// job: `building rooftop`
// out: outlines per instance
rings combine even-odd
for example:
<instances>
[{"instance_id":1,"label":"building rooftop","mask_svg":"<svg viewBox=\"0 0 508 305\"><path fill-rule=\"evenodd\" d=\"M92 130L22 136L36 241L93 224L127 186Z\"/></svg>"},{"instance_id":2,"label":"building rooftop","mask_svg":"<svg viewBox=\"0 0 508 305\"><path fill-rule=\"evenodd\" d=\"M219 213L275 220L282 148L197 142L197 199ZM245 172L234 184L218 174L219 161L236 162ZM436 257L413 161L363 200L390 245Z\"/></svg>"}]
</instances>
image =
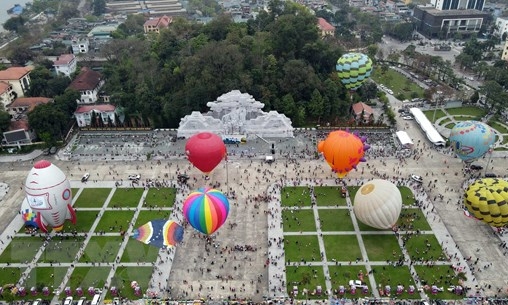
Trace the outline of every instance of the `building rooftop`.
<instances>
[{"instance_id":1,"label":"building rooftop","mask_svg":"<svg viewBox=\"0 0 508 305\"><path fill-rule=\"evenodd\" d=\"M111 112L115 110L116 108L116 106L109 104L101 104L99 105L86 105L80 106L76 109L75 113L85 113L95 110L102 112Z\"/></svg>"},{"instance_id":2,"label":"building rooftop","mask_svg":"<svg viewBox=\"0 0 508 305\"><path fill-rule=\"evenodd\" d=\"M81 73L75 78L69 86L69 88L79 91L90 90L96 89L101 80L101 74L98 72L89 69L85 67L81 69Z\"/></svg>"},{"instance_id":3,"label":"building rooftop","mask_svg":"<svg viewBox=\"0 0 508 305\"><path fill-rule=\"evenodd\" d=\"M5 70L0 71L0 80L18 80L20 79L31 71L33 69L30 67L12 67Z\"/></svg>"},{"instance_id":4,"label":"building rooftop","mask_svg":"<svg viewBox=\"0 0 508 305\"><path fill-rule=\"evenodd\" d=\"M329 23L323 18L319 17L318 20L318 26L321 30L326 31L330 31L335 30L335 27L333 26Z\"/></svg>"},{"instance_id":5,"label":"building rooftop","mask_svg":"<svg viewBox=\"0 0 508 305\"><path fill-rule=\"evenodd\" d=\"M52 98L42 97L19 97L11 103L8 107L8 108L21 107L26 107L28 108L28 112L32 111L35 107L42 104L46 104L54 100Z\"/></svg>"},{"instance_id":6,"label":"building rooftop","mask_svg":"<svg viewBox=\"0 0 508 305\"><path fill-rule=\"evenodd\" d=\"M56 59L54 62L54 64L55 66L60 65L66 65L70 63L71 61L75 59L75 56L72 54L63 54L56 58Z\"/></svg>"},{"instance_id":7,"label":"building rooftop","mask_svg":"<svg viewBox=\"0 0 508 305\"><path fill-rule=\"evenodd\" d=\"M359 102L352 105L353 110L356 115L360 114L363 112L365 112L367 114L371 114L373 113L373 109L368 105L362 102Z\"/></svg>"},{"instance_id":8,"label":"building rooftop","mask_svg":"<svg viewBox=\"0 0 508 305\"><path fill-rule=\"evenodd\" d=\"M484 16L489 15L488 13L481 11L473 9L448 10L439 10L433 7L430 7L418 6L418 8L427 12L432 15L437 16L459 16L463 15L472 16L470 15Z\"/></svg>"},{"instance_id":9,"label":"building rooftop","mask_svg":"<svg viewBox=\"0 0 508 305\"><path fill-rule=\"evenodd\" d=\"M2 94L8 91L9 88L11 88L11 85L8 83L1 81L0 82L0 94Z\"/></svg>"}]
</instances>

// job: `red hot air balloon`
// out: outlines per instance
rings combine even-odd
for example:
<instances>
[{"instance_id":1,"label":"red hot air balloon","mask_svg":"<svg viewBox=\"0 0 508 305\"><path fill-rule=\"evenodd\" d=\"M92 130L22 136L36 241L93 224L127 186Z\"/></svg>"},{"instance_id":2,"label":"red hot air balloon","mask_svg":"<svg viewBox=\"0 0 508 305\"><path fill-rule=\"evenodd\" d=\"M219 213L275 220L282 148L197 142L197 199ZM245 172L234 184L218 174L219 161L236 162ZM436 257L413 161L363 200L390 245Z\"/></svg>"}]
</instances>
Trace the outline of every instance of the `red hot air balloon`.
<instances>
[{"instance_id":1,"label":"red hot air balloon","mask_svg":"<svg viewBox=\"0 0 508 305\"><path fill-rule=\"evenodd\" d=\"M200 132L200 133L193 135L187 142L185 146L185 152L189 161L197 168L205 174L208 175L221 161L226 155L226 147L222 139L218 135L208 132Z\"/></svg>"}]
</instances>

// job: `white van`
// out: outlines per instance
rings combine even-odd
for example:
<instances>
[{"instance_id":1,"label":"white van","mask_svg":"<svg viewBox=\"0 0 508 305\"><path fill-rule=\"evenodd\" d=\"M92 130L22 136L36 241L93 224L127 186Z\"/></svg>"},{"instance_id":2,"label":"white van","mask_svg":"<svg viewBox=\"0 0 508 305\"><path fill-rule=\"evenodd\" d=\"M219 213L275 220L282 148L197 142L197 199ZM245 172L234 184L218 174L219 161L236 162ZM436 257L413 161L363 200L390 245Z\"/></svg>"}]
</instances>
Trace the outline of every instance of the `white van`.
<instances>
[{"instance_id":1,"label":"white van","mask_svg":"<svg viewBox=\"0 0 508 305\"><path fill-rule=\"evenodd\" d=\"M95 294L91 302L91 305L99 305L101 297L101 294Z\"/></svg>"},{"instance_id":2,"label":"white van","mask_svg":"<svg viewBox=\"0 0 508 305\"><path fill-rule=\"evenodd\" d=\"M82 297L77 303L76 305L85 305L86 298L84 297Z\"/></svg>"},{"instance_id":3,"label":"white van","mask_svg":"<svg viewBox=\"0 0 508 305\"><path fill-rule=\"evenodd\" d=\"M40 299L36 299L32 304L33 305L41 305L42 301L42 299L38 298Z\"/></svg>"}]
</instances>

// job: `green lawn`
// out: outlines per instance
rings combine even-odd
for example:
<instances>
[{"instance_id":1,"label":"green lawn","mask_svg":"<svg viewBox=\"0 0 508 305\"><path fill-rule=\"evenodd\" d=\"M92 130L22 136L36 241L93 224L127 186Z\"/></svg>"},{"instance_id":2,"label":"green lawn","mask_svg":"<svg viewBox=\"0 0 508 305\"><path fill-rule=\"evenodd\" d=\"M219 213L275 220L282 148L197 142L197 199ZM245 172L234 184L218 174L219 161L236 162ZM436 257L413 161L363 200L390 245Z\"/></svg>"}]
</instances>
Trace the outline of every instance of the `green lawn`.
<instances>
[{"instance_id":1,"label":"green lawn","mask_svg":"<svg viewBox=\"0 0 508 305\"><path fill-rule=\"evenodd\" d=\"M349 209L319 209L318 212L321 223L321 231L354 231L354 227L351 218Z\"/></svg>"},{"instance_id":2,"label":"green lawn","mask_svg":"<svg viewBox=\"0 0 508 305\"><path fill-rule=\"evenodd\" d=\"M423 234L421 235L406 235L406 248L411 259L416 261L419 260L444 261L448 261L448 260L435 236L427 234Z\"/></svg>"},{"instance_id":3,"label":"green lawn","mask_svg":"<svg viewBox=\"0 0 508 305\"><path fill-rule=\"evenodd\" d=\"M97 219L97 217L98 211L83 211L78 209L76 212L76 216L77 220L75 225L67 221L64 223L64 227L63 231L66 232L70 232L74 231L81 232L89 232L93 224Z\"/></svg>"},{"instance_id":4,"label":"green lawn","mask_svg":"<svg viewBox=\"0 0 508 305\"><path fill-rule=\"evenodd\" d=\"M410 230L416 230L427 231L431 229L423 213L420 209L416 208L410 208L408 209L402 209L401 214L397 223L399 229L403 231Z\"/></svg>"},{"instance_id":5,"label":"green lawn","mask_svg":"<svg viewBox=\"0 0 508 305\"><path fill-rule=\"evenodd\" d=\"M79 261L82 262L114 262L118 253L120 246L122 242L123 238L122 236L92 236L86 247L84 252Z\"/></svg>"},{"instance_id":6,"label":"green lawn","mask_svg":"<svg viewBox=\"0 0 508 305\"><path fill-rule=\"evenodd\" d=\"M317 186L313 188L316 200L316 204L319 206L345 206L347 203L346 198L342 197L341 191L341 187L327 187Z\"/></svg>"},{"instance_id":7,"label":"green lawn","mask_svg":"<svg viewBox=\"0 0 508 305\"><path fill-rule=\"evenodd\" d=\"M25 270L24 268L10 267L2 267L2 276L0 276L0 286L4 287L2 286L9 284L16 284Z\"/></svg>"},{"instance_id":8,"label":"green lawn","mask_svg":"<svg viewBox=\"0 0 508 305\"><path fill-rule=\"evenodd\" d=\"M71 262L74 260L79 249L82 245L85 237L79 236L75 237L63 238L55 237L49 242L41 256L37 262L46 263Z\"/></svg>"},{"instance_id":9,"label":"green lawn","mask_svg":"<svg viewBox=\"0 0 508 305\"><path fill-rule=\"evenodd\" d=\"M410 273L408 266L373 266L372 268L374 277L378 286L383 287L387 286L387 285L391 287L391 296L396 296L396 291L397 285L402 285L405 287L405 291L401 294L396 297L402 299L419 299L420 296L417 290L414 294L407 293L408 285L415 285Z\"/></svg>"},{"instance_id":10,"label":"green lawn","mask_svg":"<svg viewBox=\"0 0 508 305\"><path fill-rule=\"evenodd\" d=\"M76 196L78 192L80 189L81 188L71 188L71 190L73 198L76 198Z\"/></svg>"},{"instance_id":11,"label":"green lawn","mask_svg":"<svg viewBox=\"0 0 508 305\"><path fill-rule=\"evenodd\" d=\"M120 296L131 300L136 300L142 298L142 296L134 296L134 289L130 286L132 281L137 281L139 286L141 287L143 293L145 293L148 287L149 281L152 274L153 268L149 267L118 267L115 274L113 278L110 286L116 286L119 290ZM109 291L108 292L105 299L113 299Z\"/></svg>"},{"instance_id":12,"label":"green lawn","mask_svg":"<svg viewBox=\"0 0 508 305\"><path fill-rule=\"evenodd\" d=\"M423 284L432 285L445 288L443 292L439 292L434 296L430 291L426 294L432 299L461 299L464 298L446 290L446 289L452 285L457 285L460 279L464 279L464 275L461 273L457 275L450 265L429 266L419 265L415 265L414 268Z\"/></svg>"},{"instance_id":13,"label":"green lawn","mask_svg":"<svg viewBox=\"0 0 508 305\"><path fill-rule=\"evenodd\" d=\"M445 117L446 115L446 113L440 109L435 110L433 109L431 110L423 111L423 112L428 119L429 119L429 121L433 123L440 118ZM432 119L435 118L434 120Z\"/></svg>"},{"instance_id":14,"label":"green lawn","mask_svg":"<svg viewBox=\"0 0 508 305\"><path fill-rule=\"evenodd\" d=\"M113 189L109 188L84 188L80 195L77 199L74 205L75 208L81 208L79 207L85 208L102 207L105 201Z\"/></svg>"},{"instance_id":15,"label":"green lawn","mask_svg":"<svg viewBox=\"0 0 508 305\"><path fill-rule=\"evenodd\" d=\"M53 287L58 287L62 281L68 269L65 267L37 267L32 269L24 285L27 287L38 286L39 282L46 286L50 288L51 292L53 292Z\"/></svg>"},{"instance_id":16,"label":"green lawn","mask_svg":"<svg viewBox=\"0 0 508 305\"><path fill-rule=\"evenodd\" d=\"M364 242L368 257L369 261L398 261L402 257L402 253L396 238L393 234L388 235L362 235L363 242Z\"/></svg>"},{"instance_id":17,"label":"green lawn","mask_svg":"<svg viewBox=\"0 0 508 305\"><path fill-rule=\"evenodd\" d=\"M316 231L314 212L310 209L303 210L282 210L282 218L284 231L289 232L294 232L305 231L303 232L312 231Z\"/></svg>"},{"instance_id":18,"label":"green lawn","mask_svg":"<svg viewBox=\"0 0 508 305\"><path fill-rule=\"evenodd\" d=\"M449 114L454 116L461 115L465 115L475 117L480 117L485 116L487 112L486 111L485 109L471 106L464 106L466 107L452 108L445 109Z\"/></svg>"},{"instance_id":19,"label":"green lawn","mask_svg":"<svg viewBox=\"0 0 508 305\"><path fill-rule=\"evenodd\" d=\"M71 275L68 285L71 289L75 290L76 288L81 287L85 292L85 296L89 287L97 287L102 288L111 270L111 267L103 267L96 266L92 267L76 267Z\"/></svg>"},{"instance_id":20,"label":"green lawn","mask_svg":"<svg viewBox=\"0 0 508 305\"><path fill-rule=\"evenodd\" d=\"M156 247L147 245L130 237L120 262L155 262L160 249Z\"/></svg>"},{"instance_id":21,"label":"green lawn","mask_svg":"<svg viewBox=\"0 0 508 305\"><path fill-rule=\"evenodd\" d=\"M504 134L508 134L508 129L503 125L496 121L489 121L488 125L500 132L500 133Z\"/></svg>"},{"instance_id":22,"label":"green lawn","mask_svg":"<svg viewBox=\"0 0 508 305\"><path fill-rule=\"evenodd\" d=\"M154 188L150 188L146 196L145 200L148 206L167 207L171 207L174 205L176 194L176 188L159 188L161 189Z\"/></svg>"},{"instance_id":23,"label":"green lawn","mask_svg":"<svg viewBox=\"0 0 508 305\"><path fill-rule=\"evenodd\" d=\"M292 292L294 286L298 286L298 297L302 299L306 297L302 295L303 290L306 289L309 291L308 297L312 299L319 298L327 298L325 293L326 289L325 282L323 271L323 269L321 266L317 267L301 266L298 267L294 266L286 266L286 274L287 288L288 294ZM315 290L317 286L321 286L323 291L323 295L319 296L310 294Z\"/></svg>"},{"instance_id":24,"label":"green lawn","mask_svg":"<svg viewBox=\"0 0 508 305\"><path fill-rule=\"evenodd\" d=\"M402 187L398 187L399 191L400 191L403 203L403 205L413 205L415 202L414 195L411 189L405 186L400 186Z\"/></svg>"},{"instance_id":25,"label":"green lawn","mask_svg":"<svg viewBox=\"0 0 508 305\"><path fill-rule=\"evenodd\" d=\"M365 296L367 297L372 296L372 291L370 282L367 274L366 267L362 265L357 265L347 266L341 265L343 266L329 266L330 278L331 276L332 289L334 290L334 294L338 293L339 286L344 286L346 289L346 293L342 296L345 298L357 298L360 296ZM363 273L363 280L369 288L369 294L363 294L358 288L355 295L354 295L349 292L349 280L360 280Z\"/></svg>"},{"instance_id":26,"label":"green lawn","mask_svg":"<svg viewBox=\"0 0 508 305\"><path fill-rule=\"evenodd\" d=\"M134 215L134 211L118 210L112 211L105 211L101 218L99 223L97 226L95 231L104 231L107 233L118 233L123 230L127 229L129 222L131 222Z\"/></svg>"},{"instance_id":27,"label":"green lawn","mask_svg":"<svg viewBox=\"0 0 508 305\"><path fill-rule=\"evenodd\" d=\"M348 194L350 198L350 199L353 203L354 200L354 196L355 198L356 193L361 186L349 186L347 187L348 191Z\"/></svg>"},{"instance_id":28,"label":"green lawn","mask_svg":"<svg viewBox=\"0 0 508 305\"><path fill-rule=\"evenodd\" d=\"M281 205L290 207L301 206L299 207L306 206L311 206L310 190L306 187L284 187L281 191Z\"/></svg>"},{"instance_id":29,"label":"green lawn","mask_svg":"<svg viewBox=\"0 0 508 305\"><path fill-rule=\"evenodd\" d=\"M44 243L40 237L34 237L28 236L26 237L15 237L9 244L0 256L0 263L23 263L31 260L35 255L42 245Z\"/></svg>"},{"instance_id":30,"label":"green lawn","mask_svg":"<svg viewBox=\"0 0 508 305\"><path fill-rule=\"evenodd\" d=\"M144 190L143 188L116 188L114 193L110 201L108 206L116 208L117 207L138 207L139 203Z\"/></svg>"},{"instance_id":31,"label":"green lawn","mask_svg":"<svg viewBox=\"0 0 508 305\"><path fill-rule=\"evenodd\" d=\"M328 261L339 261L343 262L350 261L355 261L358 259L362 260L362 257L357 238L355 234L351 235L323 235L323 240Z\"/></svg>"},{"instance_id":32,"label":"green lawn","mask_svg":"<svg viewBox=\"0 0 508 305\"><path fill-rule=\"evenodd\" d=\"M446 118L442 120L439 122L439 125L445 126L452 121L451 120L450 118Z\"/></svg>"},{"instance_id":33,"label":"green lawn","mask_svg":"<svg viewBox=\"0 0 508 305\"><path fill-rule=\"evenodd\" d=\"M321 258L318 244L318 240L316 235L298 235L296 236L284 236L284 241L285 257L287 262L319 261L321 261Z\"/></svg>"},{"instance_id":34,"label":"green lawn","mask_svg":"<svg viewBox=\"0 0 508 305\"><path fill-rule=\"evenodd\" d=\"M455 122L451 122L445 125L444 126L445 128L452 129L456 124Z\"/></svg>"},{"instance_id":35,"label":"green lawn","mask_svg":"<svg viewBox=\"0 0 508 305\"><path fill-rule=\"evenodd\" d=\"M374 81L379 84L384 84L393 91L395 96L403 95L403 99L410 99L414 97L423 97L423 89L414 82L410 80L405 76L398 72L392 69L387 69L385 73L380 69L375 69L373 74L371 76Z\"/></svg>"},{"instance_id":36,"label":"green lawn","mask_svg":"<svg viewBox=\"0 0 508 305\"><path fill-rule=\"evenodd\" d=\"M167 210L160 210L162 211L156 210L141 210L135 223L134 228L137 228L146 223L152 220L161 219L167 220L171 214L171 211Z\"/></svg>"}]
</instances>

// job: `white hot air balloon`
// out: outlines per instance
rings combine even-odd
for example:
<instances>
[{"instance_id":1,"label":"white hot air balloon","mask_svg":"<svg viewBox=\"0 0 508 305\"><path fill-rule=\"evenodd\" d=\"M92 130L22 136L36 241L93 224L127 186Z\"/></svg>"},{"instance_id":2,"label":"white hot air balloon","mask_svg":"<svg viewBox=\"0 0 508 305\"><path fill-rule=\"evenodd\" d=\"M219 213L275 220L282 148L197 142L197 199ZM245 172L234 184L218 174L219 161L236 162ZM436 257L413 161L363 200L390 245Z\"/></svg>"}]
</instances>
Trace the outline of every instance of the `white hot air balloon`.
<instances>
[{"instance_id":1,"label":"white hot air balloon","mask_svg":"<svg viewBox=\"0 0 508 305\"><path fill-rule=\"evenodd\" d=\"M365 224L378 229L388 229L393 227L396 223L400 214L402 206L402 197L399 190L396 185L388 181L379 179L374 179L364 184L357 192L354 199L354 212L358 220Z\"/></svg>"}]
</instances>

